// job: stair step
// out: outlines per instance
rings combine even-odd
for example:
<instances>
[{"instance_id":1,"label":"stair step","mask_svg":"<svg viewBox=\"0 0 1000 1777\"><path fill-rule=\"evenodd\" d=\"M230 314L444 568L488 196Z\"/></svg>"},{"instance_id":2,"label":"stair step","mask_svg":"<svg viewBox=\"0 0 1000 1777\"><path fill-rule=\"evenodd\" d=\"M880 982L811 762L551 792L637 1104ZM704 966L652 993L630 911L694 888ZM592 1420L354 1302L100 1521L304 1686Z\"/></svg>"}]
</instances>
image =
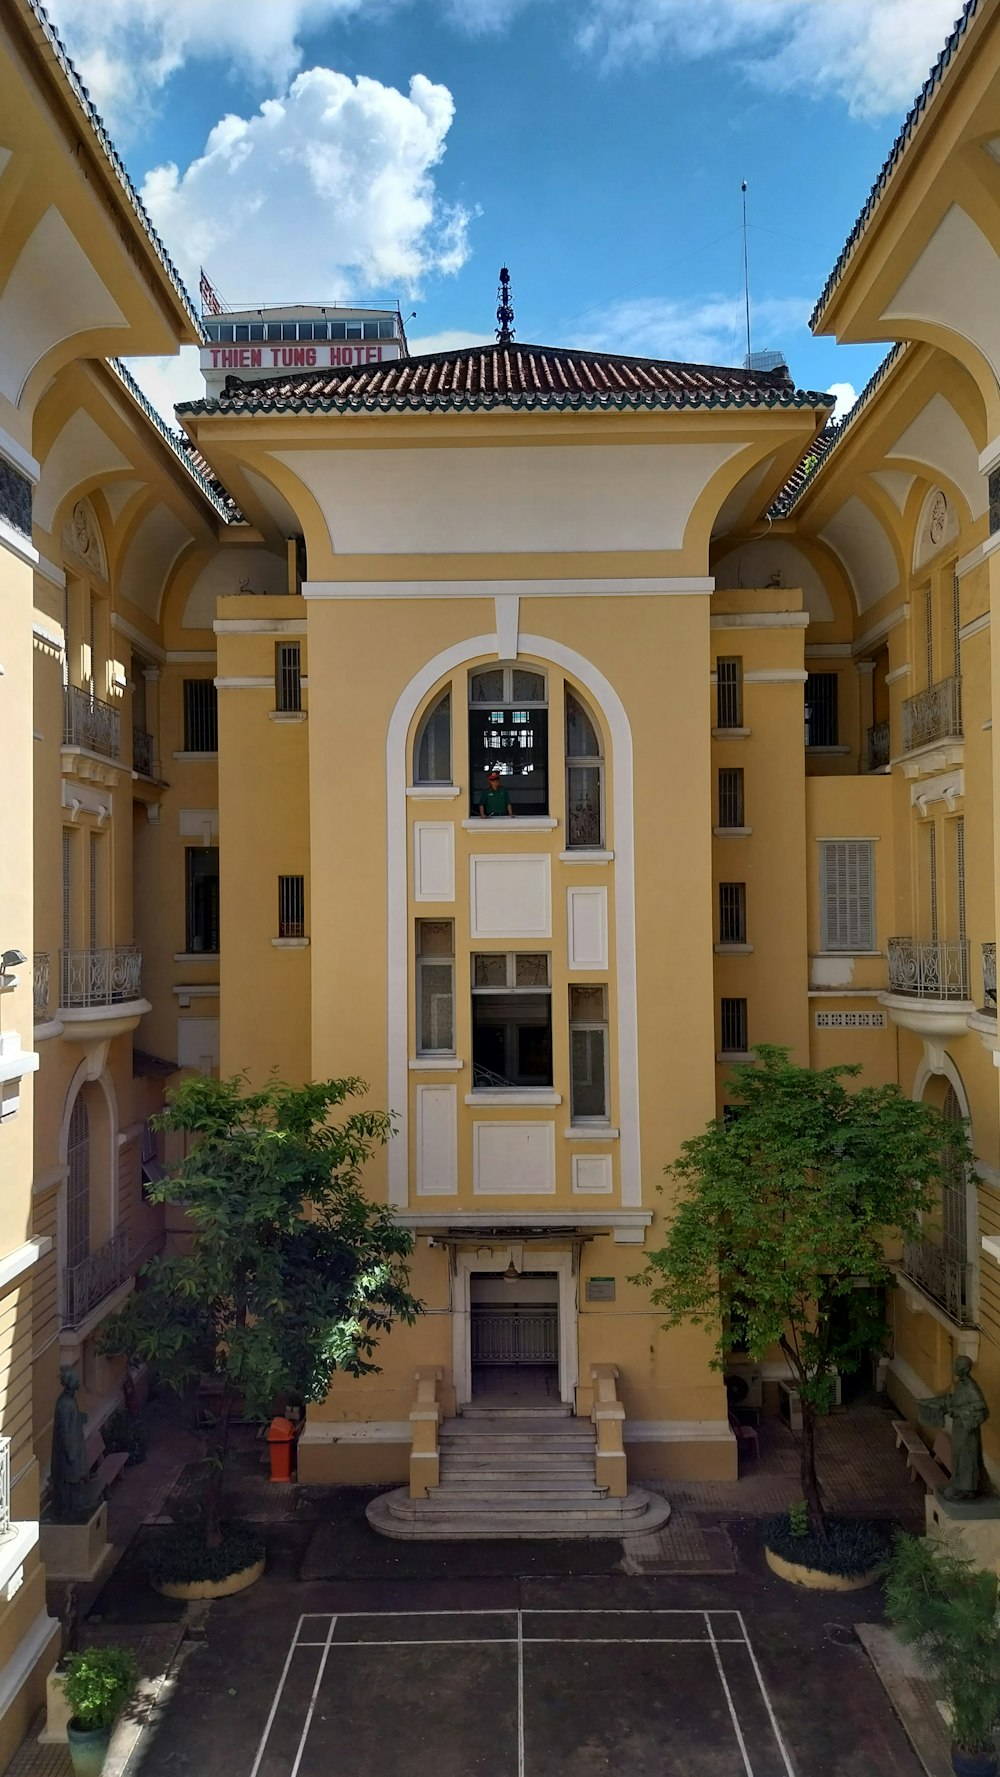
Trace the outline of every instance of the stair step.
<instances>
[{"instance_id":1,"label":"stair step","mask_svg":"<svg viewBox=\"0 0 1000 1777\"><path fill-rule=\"evenodd\" d=\"M461 1419L469 1421L514 1418L552 1419L559 1418L568 1418L572 1416L571 1404L547 1402L533 1405L526 1402L518 1401L503 1405L481 1405L473 1403L462 1406L459 1411Z\"/></svg>"},{"instance_id":2,"label":"stair step","mask_svg":"<svg viewBox=\"0 0 1000 1777\"><path fill-rule=\"evenodd\" d=\"M463 1489L442 1489L436 1488L420 1503L423 1515L432 1516L441 1513L465 1512L487 1518L496 1513L512 1513L521 1510L542 1513L556 1512L573 1516L595 1514L603 1516L621 1517L624 1510L642 1510L641 1506L628 1508L628 1502L601 1495L594 1497L584 1493L535 1493L518 1490L470 1493Z\"/></svg>"},{"instance_id":3,"label":"stair step","mask_svg":"<svg viewBox=\"0 0 1000 1777\"><path fill-rule=\"evenodd\" d=\"M588 1424L577 1431L567 1428L563 1430L542 1432L512 1422L508 1427L493 1425L481 1430L458 1430L450 1420L440 1428L440 1442L473 1447L493 1443L523 1444L541 1449L570 1447L576 1445L591 1446L595 1440L594 1428Z\"/></svg>"},{"instance_id":4,"label":"stair step","mask_svg":"<svg viewBox=\"0 0 1000 1777\"><path fill-rule=\"evenodd\" d=\"M459 1464L447 1458L441 1461L440 1470L442 1477L473 1481L485 1476L495 1476L510 1480L522 1478L527 1481L544 1479L548 1481L564 1480L568 1483L579 1480L585 1483L593 1480L595 1469L594 1461L568 1464L556 1463L544 1465L510 1464L487 1458L474 1464Z\"/></svg>"},{"instance_id":5,"label":"stair step","mask_svg":"<svg viewBox=\"0 0 1000 1777\"><path fill-rule=\"evenodd\" d=\"M378 1495L367 1507L367 1518L373 1529L392 1538L427 1540L542 1540L567 1539L620 1540L627 1542L632 1535L646 1535L662 1527L670 1517L670 1504L657 1495L650 1496L641 1490L633 1490L626 1499L606 1502L619 1509L610 1513L592 1509L585 1513L510 1509L506 1502L486 1517L481 1508L473 1511L427 1512L428 1500L412 1500L404 1488L391 1493Z\"/></svg>"},{"instance_id":6,"label":"stair step","mask_svg":"<svg viewBox=\"0 0 1000 1777\"><path fill-rule=\"evenodd\" d=\"M590 1477L512 1477L500 1472L487 1472L480 1476L449 1476L443 1472L436 1492L472 1497L485 1493L491 1496L500 1493L539 1496L553 1493L565 1496L578 1493L582 1495L597 1494L603 1497L605 1489L597 1487L592 1473Z\"/></svg>"}]
</instances>

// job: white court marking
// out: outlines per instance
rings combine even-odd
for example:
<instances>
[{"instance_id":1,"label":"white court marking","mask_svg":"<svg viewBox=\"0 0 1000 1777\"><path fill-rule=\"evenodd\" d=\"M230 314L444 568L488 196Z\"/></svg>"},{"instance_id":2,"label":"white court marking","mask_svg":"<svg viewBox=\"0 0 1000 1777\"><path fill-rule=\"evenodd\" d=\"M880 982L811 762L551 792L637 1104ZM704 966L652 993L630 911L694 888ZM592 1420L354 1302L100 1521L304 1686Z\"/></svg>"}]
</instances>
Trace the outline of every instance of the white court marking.
<instances>
[{"instance_id":1,"label":"white court marking","mask_svg":"<svg viewBox=\"0 0 1000 1777\"><path fill-rule=\"evenodd\" d=\"M296 1651L322 1649L294 1760L286 1777L297 1777L329 1658L342 1647L449 1647L510 1646L517 1650L517 1777L525 1777L524 1647L551 1645L581 1646L702 1645L712 1656L747 1777L755 1776L743 1728L719 1649L728 1646L745 1647L787 1777L796 1775L741 1611L731 1609L635 1608L584 1609L539 1607L528 1609L500 1609L375 1612L310 1612L299 1616L275 1691L249 1777L258 1777ZM561 1617L580 1618L684 1618L704 1622L704 1635L544 1636L524 1633L524 1618ZM399 1625L415 1617L422 1621L485 1618L510 1621L511 1634L416 1637L400 1634L333 1641L337 1624L361 1621ZM711 1618L730 1618L740 1628L737 1635L717 1634ZM319 1625L319 1639L307 1639L306 1625Z\"/></svg>"}]
</instances>

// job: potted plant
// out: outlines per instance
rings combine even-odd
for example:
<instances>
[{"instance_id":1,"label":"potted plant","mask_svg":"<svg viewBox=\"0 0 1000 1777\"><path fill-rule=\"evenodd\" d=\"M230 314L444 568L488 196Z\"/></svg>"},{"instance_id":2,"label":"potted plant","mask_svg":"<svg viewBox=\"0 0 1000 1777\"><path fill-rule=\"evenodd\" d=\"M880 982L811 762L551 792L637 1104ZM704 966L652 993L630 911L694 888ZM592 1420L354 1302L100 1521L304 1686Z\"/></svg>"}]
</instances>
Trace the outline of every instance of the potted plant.
<instances>
[{"instance_id":1,"label":"potted plant","mask_svg":"<svg viewBox=\"0 0 1000 1777\"><path fill-rule=\"evenodd\" d=\"M898 1533L889 1565L886 1586L886 1610L902 1640L915 1645L930 1671L948 1715L952 1740L951 1761L956 1777L997 1777L998 1763L993 1731L1000 1715L1000 1581L995 1573L981 1570L957 1548L938 1540Z\"/></svg>"},{"instance_id":2,"label":"potted plant","mask_svg":"<svg viewBox=\"0 0 1000 1777\"><path fill-rule=\"evenodd\" d=\"M109 1746L112 1728L134 1691L138 1676L136 1661L130 1650L119 1646L105 1646L74 1653L67 1658L62 1679L65 1695L72 1712L66 1731L74 1773L79 1777L100 1777Z\"/></svg>"}]
</instances>

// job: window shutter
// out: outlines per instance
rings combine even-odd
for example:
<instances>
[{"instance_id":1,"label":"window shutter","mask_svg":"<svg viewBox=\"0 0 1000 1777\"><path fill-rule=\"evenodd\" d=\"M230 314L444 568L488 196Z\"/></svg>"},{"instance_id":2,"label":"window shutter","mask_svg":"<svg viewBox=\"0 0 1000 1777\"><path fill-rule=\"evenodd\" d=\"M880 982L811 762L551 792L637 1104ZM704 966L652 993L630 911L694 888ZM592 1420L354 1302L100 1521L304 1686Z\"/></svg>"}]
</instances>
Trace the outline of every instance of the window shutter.
<instances>
[{"instance_id":1,"label":"window shutter","mask_svg":"<svg viewBox=\"0 0 1000 1777\"><path fill-rule=\"evenodd\" d=\"M822 942L824 950L869 951L875 948L874 877L872 845L870 841L840 840L823 842L821 870L821 908Z\"/></svg>"}]
</instances>

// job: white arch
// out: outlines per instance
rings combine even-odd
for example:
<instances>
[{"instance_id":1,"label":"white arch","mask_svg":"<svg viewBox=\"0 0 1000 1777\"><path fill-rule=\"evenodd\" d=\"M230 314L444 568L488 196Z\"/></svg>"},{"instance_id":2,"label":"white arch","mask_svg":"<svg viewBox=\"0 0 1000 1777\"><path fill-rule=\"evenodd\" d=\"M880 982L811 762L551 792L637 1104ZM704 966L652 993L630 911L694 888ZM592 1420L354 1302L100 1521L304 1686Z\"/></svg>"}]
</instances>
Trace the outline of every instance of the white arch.
<instances>
[{"instance_id":1,"label":"white arch","mask_svg":"<svg viewBox=\"0 0 1000 1777\"><path fill-rule=\"evenodd\" d=\"M631 730L625 707L611 683L591 661L561 643L540 636L520 634L517 652L537 657L573 675L591 696L611 738L614 820L617 996L618 1000L621 1200L624 1208L641 1205L634 868L633 755ZM406 826L407 738L414 714L437 681L471 660L500 653L496 633L473 636L448 648L424 664L400 694L388 725L386 749L387 793L387 994L388 1096L399 1130L389 1149L389 1203L404 1208L408 1200L408 1121L407 830Z\"/></svg>"}]
</instances>

